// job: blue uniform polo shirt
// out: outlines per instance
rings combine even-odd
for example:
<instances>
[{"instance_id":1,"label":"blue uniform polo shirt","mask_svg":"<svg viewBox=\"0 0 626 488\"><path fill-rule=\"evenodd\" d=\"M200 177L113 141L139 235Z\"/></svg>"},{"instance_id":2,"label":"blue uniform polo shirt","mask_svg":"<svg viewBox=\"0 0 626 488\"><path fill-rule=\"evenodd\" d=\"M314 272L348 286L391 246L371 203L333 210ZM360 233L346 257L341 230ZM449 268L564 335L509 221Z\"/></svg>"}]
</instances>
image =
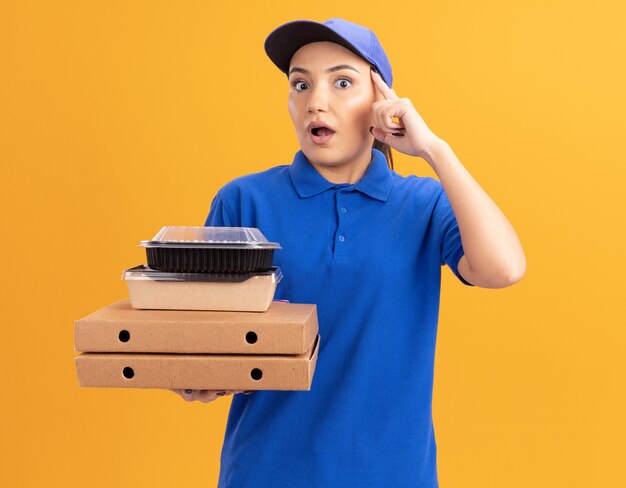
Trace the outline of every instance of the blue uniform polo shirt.
<instances>
[{"instance_id":1,"label":"blue uniform polo shirt","mask_svg":"<svg viewBox=\"0 0 626 488\"><path fill-rule=\"evenodd\" d=\"M256 227L271 241L279 242L283 249L275 252L273 264L281 267L284 276L274 298L317 305L320 340L319 355L310 391L257 391L249 395L237 394L232 399L221 457L219 488L341 488L352 487L437 488L436 445L431 412L435 350L439 306L441 267L446 263L462 282L473 287L458 274L457 263L464 253L456 219L440 181L430 177L402 176L389 169L384 154L372 148L372 160L364 176L355 184L335 184L322 177L299 149L290 165L276 166L265 171L236 178L220 189L214 199L205 225Z\"/></svg>"}]
</instances>

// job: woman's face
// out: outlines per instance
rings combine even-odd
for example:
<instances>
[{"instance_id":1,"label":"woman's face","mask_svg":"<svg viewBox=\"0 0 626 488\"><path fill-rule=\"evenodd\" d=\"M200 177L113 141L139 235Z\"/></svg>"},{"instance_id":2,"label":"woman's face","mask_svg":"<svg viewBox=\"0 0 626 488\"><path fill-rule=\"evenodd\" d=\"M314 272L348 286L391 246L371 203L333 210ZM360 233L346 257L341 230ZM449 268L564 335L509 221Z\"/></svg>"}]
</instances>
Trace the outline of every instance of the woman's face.
<instances>
[{"instance_id":1,"label":"woman's face","mask_svg":"<svg viewBox=\"0 0 626 488\"><path fill-rule=\"evenodd\" d=\"M351 163L369 157L374 139L368 128L373 125L372 105L376 98L376 91L371 78L369 63L362 58L344 47L332 42L314 42L301 47L292 57L289 70L289 80L290 88L288 102L289 113L294 124L301 149L310 161L325 166L338 166ZM334 131L330 137L316 136L308 127L310 122L323 122Z\"/></svg>"}]
</instances>

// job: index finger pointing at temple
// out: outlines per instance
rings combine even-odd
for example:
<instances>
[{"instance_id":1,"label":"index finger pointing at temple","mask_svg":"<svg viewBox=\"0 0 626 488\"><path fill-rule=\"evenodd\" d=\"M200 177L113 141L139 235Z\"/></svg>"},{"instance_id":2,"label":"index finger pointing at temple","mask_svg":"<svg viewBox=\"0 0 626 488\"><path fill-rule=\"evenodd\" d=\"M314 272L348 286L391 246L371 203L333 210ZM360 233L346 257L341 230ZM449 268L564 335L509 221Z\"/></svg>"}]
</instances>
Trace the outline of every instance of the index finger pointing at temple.
<instances>
[{"instance_id":1,"label":"index finger pointing at temple","mask_svg":"<svg viewBox=\"0 0 626 488\"><path fill-rule=\"evenodd\" d=\"M371 69L371 71L374 83L379 92L383 95L385 99L395 100L400 99L393 90L389 88L379 73Z\"/></svg>"}]
</instances>

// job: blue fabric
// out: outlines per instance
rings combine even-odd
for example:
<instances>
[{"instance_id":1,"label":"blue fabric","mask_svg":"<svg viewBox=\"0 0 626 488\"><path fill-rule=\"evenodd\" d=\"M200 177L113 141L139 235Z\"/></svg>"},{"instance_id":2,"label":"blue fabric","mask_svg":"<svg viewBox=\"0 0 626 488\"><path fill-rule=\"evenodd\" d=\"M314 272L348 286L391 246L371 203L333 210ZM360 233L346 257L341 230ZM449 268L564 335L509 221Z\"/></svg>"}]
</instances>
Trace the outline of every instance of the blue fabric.
<instances>
[{"instance_id":1,"label":"blue fabric","mask_svg":"<svg viewBox=\"0 0 626 488\"><path fill-rule=\"evenodd\" d=\"M234 395L229 413L221 459L220 488L437 487L436 446L431 413L434 359L439 306L441 267L446 263L462 282L473 287L458 274L457 264L463 253L458 224L440 181L430 177L402 176L389 169L383 153L372 148L372 160L365 175L355 184L333 184L322 177L299 150L291 165L276 166L265 171L237 178L225 185L215 196L205 225L257 227L271 241L280 243L283 249L275 252L274 264L281 267L284 277L274 296L294 303L317 303L320 340L319 355L311 391L265 391Z\"/></svg>"}]
</instances>

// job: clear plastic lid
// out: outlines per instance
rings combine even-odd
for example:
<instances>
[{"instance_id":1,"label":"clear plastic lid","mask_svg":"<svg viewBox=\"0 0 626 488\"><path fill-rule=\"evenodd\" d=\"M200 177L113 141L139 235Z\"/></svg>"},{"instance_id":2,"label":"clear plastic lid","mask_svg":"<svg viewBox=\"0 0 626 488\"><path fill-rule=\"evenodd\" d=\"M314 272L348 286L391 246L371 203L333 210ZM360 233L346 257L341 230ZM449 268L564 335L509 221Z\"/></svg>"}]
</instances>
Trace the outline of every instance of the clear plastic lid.
<instances>
[{"instance_id":1,"label":"clear plastic lid","mask_svg":"<svg viewBox=\"0 0 626 488\"><path fill-rule=\"evenodd\" d=\"M123 272L121 279L128 280L145 280L168 281L220 282L242 282L256 276L272 276L272 282L279 283L283 276L280 267L273 267L266 271L246 273L190 273L164 272L152 269L145 265L140 265L133 268L128 269Z\"/></svg>"},{"instance_id":2,"label":"clear plastic lid","mask_svg":"<svg viewBox=\"0 0 626 488\"><path fill-rule=\"evenodd\" d=\"M269 242L258 228L246 227L215 227L193 226L165 226L150 240L141 241L139 245L146 247L154 247L187 248L191 247L202 248L226 248L249 249L281 249L279 243Z\"/></svg>"}]
</instances>

